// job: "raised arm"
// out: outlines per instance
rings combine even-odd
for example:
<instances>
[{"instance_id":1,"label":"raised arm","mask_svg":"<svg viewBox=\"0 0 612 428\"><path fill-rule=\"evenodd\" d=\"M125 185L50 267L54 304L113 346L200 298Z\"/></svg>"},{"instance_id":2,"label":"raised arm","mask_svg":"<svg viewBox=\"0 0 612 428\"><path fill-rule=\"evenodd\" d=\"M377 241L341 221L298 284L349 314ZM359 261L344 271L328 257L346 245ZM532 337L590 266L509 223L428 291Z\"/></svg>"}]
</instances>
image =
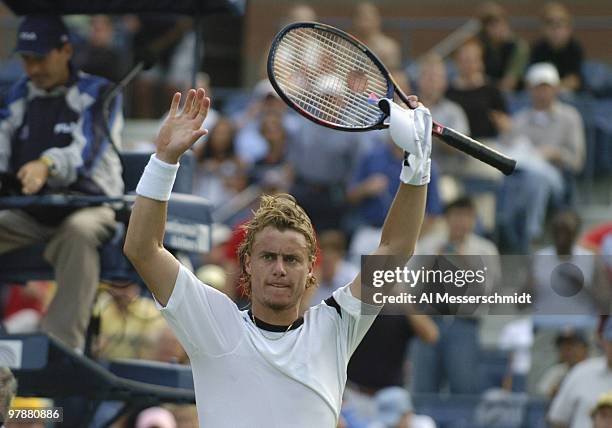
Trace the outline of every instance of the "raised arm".
<instances>
[{"instance_id":1,"label":"raised arm","mask_svg":"<svg viewBox=\"0 0 612 428\"><path fill-rule=\"evenodd\" d=\"M167 203L178 168L178 162L183 153L189 149L199 138L206 134L207 130L199 130L210 106L210 99L206 97L203 89L192 90L188 92L183 110L179 112L181 93L176 93L173 98L169 114L160 131L156 141L156 152L145 169L137 188L138 196L132 211L124 247L124 251L150 290L162 305L166 305L174 287L179 268L179 262L163 246L163 240L167 210Z\"/></svg>"},{"instance_id":2,"label":"raised arm","mask_svg":"<svg viewBox=\"0 0 612 428\"><path fill-rule=\"evenodd\" d=\"M414 110L405 110L391 101L381 100L390 109L390 129L391 137L395 144L404 150L407 156L402 168L400 178L401 182L397 193L388 212L382 230L381 240L373 255L399 256L407 260L413 253L424 217L427 191L427 184L430 179L431 134L432 122L429 110L418 104L416 97L412 97L413 106ZM361 298L361 274L351 283L351 292L356 298Z\"/></svg>"}]
</instances>

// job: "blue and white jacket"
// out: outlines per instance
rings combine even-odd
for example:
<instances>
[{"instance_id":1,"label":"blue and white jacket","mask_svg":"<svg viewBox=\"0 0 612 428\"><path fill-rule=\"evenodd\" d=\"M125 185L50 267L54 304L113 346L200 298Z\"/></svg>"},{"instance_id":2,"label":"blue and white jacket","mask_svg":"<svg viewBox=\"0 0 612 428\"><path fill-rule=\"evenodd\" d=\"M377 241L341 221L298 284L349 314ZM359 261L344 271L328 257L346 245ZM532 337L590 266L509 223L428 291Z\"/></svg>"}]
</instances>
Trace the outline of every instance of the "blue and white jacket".
<instances>
[{"instance_id":1,"label":"blue and white jacket","mask_svg":"<svg viewBox=\"0 0 612 428\"><path fill-rule=\"evenodd\" d=\"M51 190L75 190L92 194L104 194L112 197L122 195L124 187L120 159L112 147L103 124L102 108L103 96L110 84L109 80L74 70L67 85L56 88L48 92L35 87L28 78L24 78L14 84L7 95L5 105L0 108L0 172L16 173L22 165L43 155L53 159L58 173L49 177L47 184ZM123 124L122 103L120 95L113 102L110 113L109 126L113 140L120 148L120 134Z\"/></svg>"}]
</instances>

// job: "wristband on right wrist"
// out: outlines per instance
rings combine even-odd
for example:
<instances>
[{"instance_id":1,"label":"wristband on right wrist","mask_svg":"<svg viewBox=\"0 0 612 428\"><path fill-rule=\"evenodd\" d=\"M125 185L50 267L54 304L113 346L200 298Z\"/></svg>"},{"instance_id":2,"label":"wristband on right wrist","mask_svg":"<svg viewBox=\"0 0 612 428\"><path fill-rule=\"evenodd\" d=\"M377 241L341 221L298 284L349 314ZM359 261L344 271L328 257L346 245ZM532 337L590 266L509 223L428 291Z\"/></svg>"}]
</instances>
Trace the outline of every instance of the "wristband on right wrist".
<instances>
[{"instance_id":1,"label":"wristband on right wrist","mask_svg":"<svg viewBox=\"0 0 612 428\"><path fill-rule=\"evenodd\" d=\"M168 201L169 199L180 164L170 164L160 160L153 154L145 168L137 186L136 191L137 195L160 201Z\"/></svg>"}]
</instances>

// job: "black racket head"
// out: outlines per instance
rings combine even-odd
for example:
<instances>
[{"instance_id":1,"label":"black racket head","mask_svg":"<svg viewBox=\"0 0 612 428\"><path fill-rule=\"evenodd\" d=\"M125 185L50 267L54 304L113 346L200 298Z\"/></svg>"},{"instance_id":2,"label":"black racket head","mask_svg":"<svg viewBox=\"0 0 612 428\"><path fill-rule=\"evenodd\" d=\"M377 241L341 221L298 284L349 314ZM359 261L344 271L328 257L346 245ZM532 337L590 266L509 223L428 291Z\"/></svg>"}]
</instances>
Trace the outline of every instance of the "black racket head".
<instances>
[{"instance_id":1,"label":"black racket head","mask_svg":"<svg viewBox=\"0 0 612 428\"><path fill-rule=\"evenodd\" d=\"M314 22L296 22L286 26L275 36L268 57L267 68L269 80L277 93L289 106L306 118L320 125L339 130L356 132L384 128L385 113L377 106L378 98L393 98L394 88L388 72L379 59L362 43L352 36L332 26Z\"/></svg>"}]
</instances>

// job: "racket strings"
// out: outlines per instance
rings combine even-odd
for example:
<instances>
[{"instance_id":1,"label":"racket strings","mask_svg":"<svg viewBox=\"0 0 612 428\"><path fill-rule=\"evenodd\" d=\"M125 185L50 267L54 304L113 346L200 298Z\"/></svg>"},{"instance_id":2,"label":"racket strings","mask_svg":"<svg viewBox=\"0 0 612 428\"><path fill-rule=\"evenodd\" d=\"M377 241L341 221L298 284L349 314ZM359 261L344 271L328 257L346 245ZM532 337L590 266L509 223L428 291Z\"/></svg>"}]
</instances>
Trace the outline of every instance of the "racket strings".
<instances>
[{"instance_id":1,"label":"racket strings","mask_svg":"<svg viewBox=\"0 0 612 428\"><path fill-rule=\"evenodd\" d=\"M363 127L378 123L382 114L377 107L368 103L368 97L372 92L379 96L385 96L388 91L387 81L370 58L356 46L341 37L329 32L312 28L307 29L303 28L287 32L277 47L274 60L274 72L277 82L285 94L298 106L316 118L347 127Z\"/></svg>"},{"instance_id":2,"label":"racket strings","mask_svg":"<svg viewBox=\"0 0 612 428\"><path fill-rule=\"evenodd\" d=\"M290 77L292 72L304 72L304 63L307 59L315 57L312 44L307 45L293 43L293 40L288 39L286 43L294 48L306 49L303 56L304 60L295 60L284 63L280 62L275 62L277 67L287 70L285 84L292 89L291 93L300 100L300 106L308 111L312 114L317 114L317 109L312 104L312 99L316 100L325 109L320 112L320 117L326 120L330 120L328 116L333 116L332 120L336 122L343 117L334 113L338 106L332 101L329 95L319 95L319 91L304 91L304 87L294 83ZM341 88L338 86L339 78L328 73L322 75L327 81L323 82L330 93L339 93ZM364 113L358 118L367 122L369 114L367 105L357 104L357 111L353 113ZM307 73L304 77L308 78L310 87L315 87L318 83L312 73ZM302 41L309 42L309 40L303 40Z\"/></svg>"},{"instance_id":3,"label":"racket strings","mask_svg":"<svg viewBox=\"0 0 612 428\"><path fill-rule=\"evenodd\" d=\"M334 103L329 95L319 95L317 91L305 91L303 87L296 83L292 82L291 78L287 77L283 82L283 89L286 94L295 98L294 101L299 101L300 106L306 109L311 113L316 113L316 109L313 109L314 105L313 100L325 107L332 109L332 110L338 108L337 103ZM355 104L353 113L365 122L369 119L370 113L366 104L362 103L363 104ZM299 70L300 69L292 68L293 69L286 70L288 75ZM309 85L313 87L316 83L314 79L310 79Z\"/></svg>"},{"instance_id":4,"label":"racket strings","mask_svg":"<svg viewBox=\"0 0 612 428\"><path fill-rule=\"evenodd\" d=\"M363 60L368 58L347 41L330 33L322 33L314 31L302 30L294 33L306 43L309 39L302 33L309 33L320 43L309 43L311 53L313 48L319 51L317 56L328 55L328 62L320 65L319 73L326 79L323 83L326 91L346 98L346 95L357 95L352 91L346 91L345 81L349 73L356 71L371 75L369 80L375 81L371 77L378 78L378 74L374 74L368 69L374 64L366 64ZM346 102L342 99L337 99L335 104L325 103L325 116L333 115L336 121L345 122L350 126L350 119L356 119L359 125L371 121L371 108L367 103L367 97L361 93L361 97L348 108L338 109L338 102ZM356 65L351 68L341 66L346 63ZM378 85L377 91L384 91L386 87ZM380 114L377 110L373 109L376 120ZM352 113L364 113L352 118ZM338 56L344 59L341 63L337 60Z\"/></svg>"}]
</instances>

